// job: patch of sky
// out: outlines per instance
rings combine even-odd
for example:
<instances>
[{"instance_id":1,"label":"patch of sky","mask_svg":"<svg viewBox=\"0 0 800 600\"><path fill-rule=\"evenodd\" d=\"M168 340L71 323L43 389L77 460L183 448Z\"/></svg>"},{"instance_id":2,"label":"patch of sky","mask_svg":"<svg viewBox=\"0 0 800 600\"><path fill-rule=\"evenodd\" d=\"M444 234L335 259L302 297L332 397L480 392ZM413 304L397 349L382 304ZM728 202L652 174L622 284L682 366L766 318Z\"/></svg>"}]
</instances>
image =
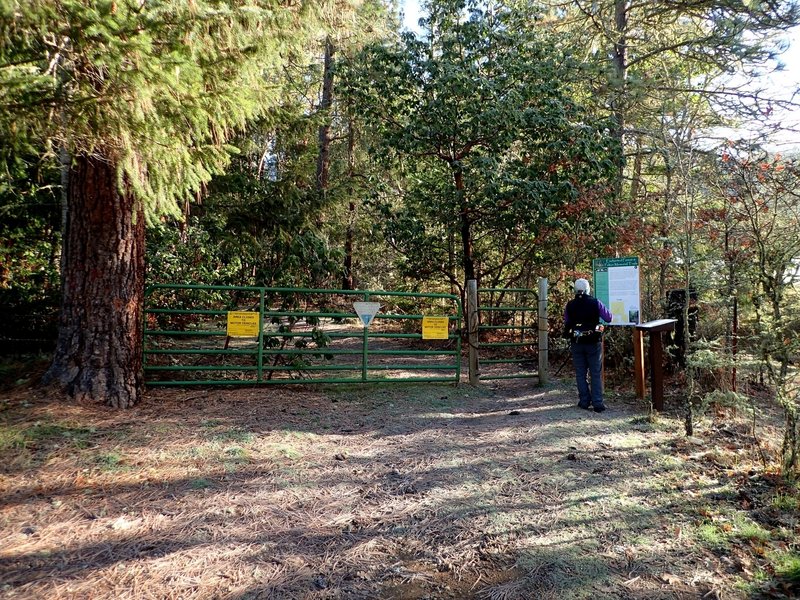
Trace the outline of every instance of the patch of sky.
<instances>
[{"instance_id":1,"label":"patch of sky","mask_svg":"<svg viewBox=\"0 0 800 600\"><path fill-rule=\"evenodd\" d=\"M739 142L761 143L772 152L800 153L800 85L800 27L794 27L773 38L774 57L759 68L746 73L738 72L721 78L716 82L721 93L731 92L740 93L745 100L744 104L752 110L754 116L749 120L742 120L738 127L717 128L714 133L724 140Z\"/></svg>"},{"instance_id":2,"label":"patch of sky","mask_svg":"<svg viewBox=\"0 0 800 600\"><path fill-rule=\"evenodd\" d=\"M751 108L754 114L752 119L741 119L736 127L719 127L707 133L707 139L700 145L708 149L730 142L761 142L768 150L790 154L800 153L800 27L795 27L773 37L775 57L760 69L749 73L737 72L701 86L712 90L721 98L728 97L735 91L750 98L744 103ZM419 35L423 33L418 20L426 15L418 0L402 0L400 5L404 28Z\"/></svg>"},{"instance_id":3,"label":"patch of sky","mask_svg":"<svg viewBox=\"0 0 800 600\"><path fill-rule=\"evenodd\" d=\"M420 4L420 0L403 0L401 3L401 10L403 18L403 27L419 35L422 31L419 25L419 19L423 17L423 12Z\"/></svg>"}]
</instances>

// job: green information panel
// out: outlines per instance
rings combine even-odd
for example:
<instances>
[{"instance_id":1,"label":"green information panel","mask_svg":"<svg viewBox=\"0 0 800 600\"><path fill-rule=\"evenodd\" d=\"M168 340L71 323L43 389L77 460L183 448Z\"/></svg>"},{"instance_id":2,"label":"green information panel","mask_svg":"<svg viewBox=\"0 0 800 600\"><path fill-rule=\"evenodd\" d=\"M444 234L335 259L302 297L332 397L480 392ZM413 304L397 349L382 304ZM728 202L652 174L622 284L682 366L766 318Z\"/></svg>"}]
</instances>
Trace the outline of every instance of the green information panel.
<instances>
[{"instance_id":1,"label":"green information panel","mask_svg":"<svg viewBox=\"0 0 800 600\"><path fill-rule=\"evenodd\" d=\"M632 326L640 323L640 292L639 261L638 257L625 257L623 258L602 258L593 260L593 267L594 295L611 311L613 318L610 325Z\"/></svg>"}]
</instances>

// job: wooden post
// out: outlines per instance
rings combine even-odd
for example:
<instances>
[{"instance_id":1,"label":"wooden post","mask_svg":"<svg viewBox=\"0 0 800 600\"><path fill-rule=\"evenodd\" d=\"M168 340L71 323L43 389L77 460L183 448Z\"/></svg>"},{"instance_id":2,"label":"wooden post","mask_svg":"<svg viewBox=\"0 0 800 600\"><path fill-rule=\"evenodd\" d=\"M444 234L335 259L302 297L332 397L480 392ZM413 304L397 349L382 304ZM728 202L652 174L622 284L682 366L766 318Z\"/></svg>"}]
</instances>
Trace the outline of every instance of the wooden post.
<instances>
[{"instance_id":1,"label":"wooden post","mask_svg":"<svg viewBox=\"0 0 800 600\"><path fill-rule=\"evenodd\" d=\"M604 392L605 388L605 348L604 344L605 336L601 334L600 342L601 348L600 352L601 370L601 388Z\"/></svg>"},{"instance_id":2,"label":"wooden post","mask_svg":"<svg viewBox=\"0 0 800 600\"><path fill-rule=\"evenodd\" d=\"M548 299L548 278L539 278L538 285L538 365L539 381L540 385L544 385L548 383L549 379L549 357L548 332L549 328L548 321L547 305Z\"/></svg>"},{"instance_id":3,"label":"wooden post","mask_svg":"<svg viewBox=\"0 0 800 600\"><path fill-rule=\"evenodd\" d=\"M645 396L645 379L644 356L643 331L633 328L633 335L634 364L635 376L636 397L643 400Z\"/></svg>"},{"instance_id":4,"label":"wooden post","mask_svg":"<svg viewBox=\"0 0 800 600\"><path fill-rule=\"evenodd\" d=\"M674 331L677 319L662 319L641 324L636 327L639 332L647 331L649 339L649 354L651 389L651 395L653 408L658 411L663 411L663 333L669 331Z\"/></svg>"},{"instance_id":5,"label":"wooden post","mask_svg":"<svg viewBox=\"0 0 800 600\"><path fill-rule=\"evenodd\" d=\"M478 385L479 381L478 333L479 318L477 284L477 280L467 280L467 310L468 332L469 356L469 383L474 386Z\"/></svg>"},{"instance_id":6,"label":"wooden post","mask_svg":"<svg viewBox=\"0 0 800 600\"><path fill-rule=\"evenodd\" d=\"M664 407L663 388L663 353L662 332L651 331L649 338L650 342L650 359L651 381L651 391L653 407L656 411L662 412Z\"/></svg>"}]
</instances>

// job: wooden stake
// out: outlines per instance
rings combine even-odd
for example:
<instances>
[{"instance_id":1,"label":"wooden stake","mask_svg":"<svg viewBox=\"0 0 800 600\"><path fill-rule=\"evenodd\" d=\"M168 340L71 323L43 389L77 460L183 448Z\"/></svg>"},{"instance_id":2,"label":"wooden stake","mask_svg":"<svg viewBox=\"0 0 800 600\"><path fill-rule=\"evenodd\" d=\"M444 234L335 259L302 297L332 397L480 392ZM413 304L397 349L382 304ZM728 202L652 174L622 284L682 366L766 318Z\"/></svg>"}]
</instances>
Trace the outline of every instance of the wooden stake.
<instances>
[{"instance_id":1,"label":"wooden stake","mask_svg":"<svg viewBox=\"0 0 800 600\"><path fill-rule=\"evenodd\" d=\"M538 367L539 381L540 385L547 384L549 379L548 333L549 328L548 323L547 304L548 300L548 278L540 278L538 282Z\"/></svg>"}]
</instances>

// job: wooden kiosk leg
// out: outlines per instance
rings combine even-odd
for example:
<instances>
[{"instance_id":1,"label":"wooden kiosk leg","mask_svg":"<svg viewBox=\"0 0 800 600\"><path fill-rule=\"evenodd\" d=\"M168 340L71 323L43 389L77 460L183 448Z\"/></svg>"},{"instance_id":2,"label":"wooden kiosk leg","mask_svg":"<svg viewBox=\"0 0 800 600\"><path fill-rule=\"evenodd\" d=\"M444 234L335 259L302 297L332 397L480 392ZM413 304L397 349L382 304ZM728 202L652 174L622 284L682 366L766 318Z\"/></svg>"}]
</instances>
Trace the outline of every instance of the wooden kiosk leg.
<instances>
[{"instance_id":1,"label":"wooden kiosk leg","mask_svg":"<svg viewBox=\"0 0 800 600\"><path fill-rule=\"evenodd\" d=\"M634 328L633 333L634 366L635 368L635 377L636 397L643 400L645 396L645 367L643 339L643 331Z\"/></svg>"},{"instance_id":2,"label":"wooden kiosk leg","mask_svg":"<svg viewBox=\"0 0 800 600\"><path fill-rule=\"evenodd\" d=\"M605 384L605 336L601 334L601 352L600 356L601 364L601 390L602 394L605 394L606 385Z\"/></svg>"},{"instance_id":3,"label":"wooden kiosk leg","mask_svg":"<svg viewBox=\"0 0 800 600\"><path fill-rule=\"evenodd\" d=\"M663 346L662 333L675 330L676 319L661 319L641 324L636 327L639 336L639 340L634 339L635 352L641 348L641 337L646 330L649 337L649 355L651 387L651 397L654 410L662 412L664 407L663 382ZM637 358L636 369L640 368L639 356ZM639 379L637 374L637 395L639 391ZM644 373L643 362L641 359L641 372ZM639 355L643 358L643 352Z\"/></svg>"},{"instance_id":4,"label":"wooden kiosk leg","mask_svg":"<svg viewBox=\"0 0 800 600\"><path fill-rule=\"evenodd\" d=\"M653 405L654 410L662 412L664 408L663 381L663 349L662 332L650 332L650 333L651 392Z\"/></svg>"}]
</instances>

